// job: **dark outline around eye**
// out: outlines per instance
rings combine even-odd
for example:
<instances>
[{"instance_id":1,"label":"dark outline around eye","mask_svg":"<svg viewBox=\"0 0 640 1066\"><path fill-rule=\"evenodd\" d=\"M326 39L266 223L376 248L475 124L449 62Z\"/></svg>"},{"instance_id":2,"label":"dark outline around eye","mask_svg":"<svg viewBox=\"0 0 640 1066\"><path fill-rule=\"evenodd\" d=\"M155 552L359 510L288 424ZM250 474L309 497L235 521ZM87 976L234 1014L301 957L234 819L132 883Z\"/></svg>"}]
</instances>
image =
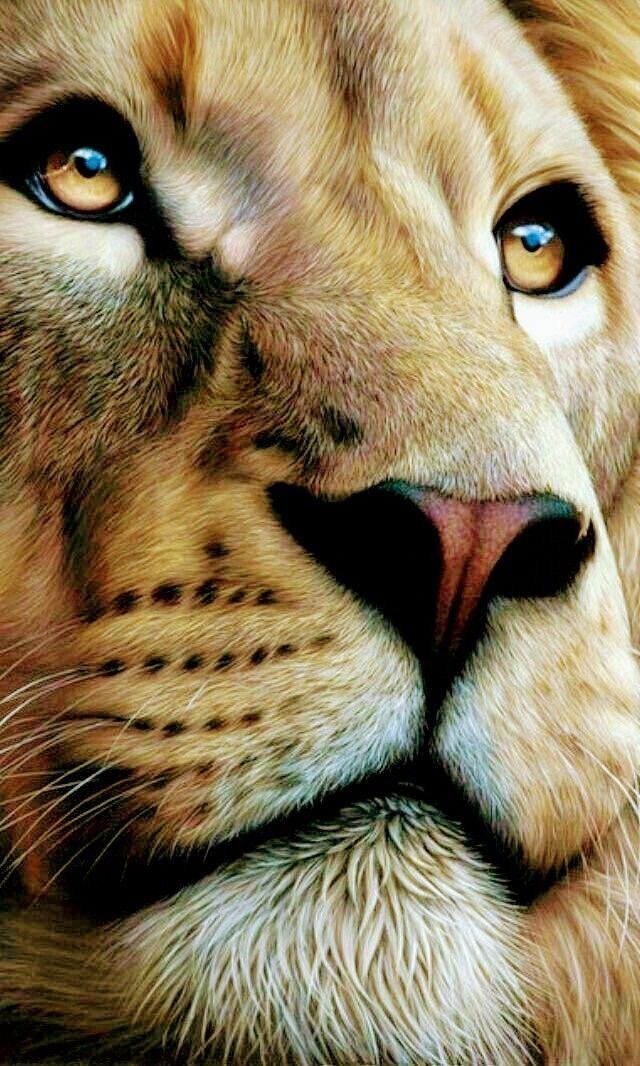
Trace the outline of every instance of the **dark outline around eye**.
<instances>
[{"instance_id":1,"label":"dark outline around eye","mask_svg":"<svg viewBox=\"0 0 640 1066\"><path fill-rule=\"evenodd\" d=\"M128 191L111 207L103 211L85 212L77 211L58 200L52 192L47 188L40 167L38 170L28 176L25 180L25 187L36 202L53 213L79 221L106 222L123 221L121 216L131 208L136 198L132 189Z\"/></svg>"},{"instance_id":2,"label":"dark outline around eye","mask_svg":"<svg viewBox=\"0 0 640 1066\"><path fill-rule=\"evenodd\" d=\"M586 279L591 268L602 266L608 257L609 249L589 204L575 184L568 182L561 182L541 187L517 201L500 219L493 232L500 256L503 282L507 291L532 298L559 299L565 297L578 290ZM518 288L511 283L504 265L502 250L502 237L518 223L542 221L553 226L566 249L565 265L558 284L537 291Z\"/></svg>"},{"instance_id":3,"label":"dark outline around eye","mask_svg":"<svg viewBox=\"0 0 640 1066\"><path fill-rule=\"evenodd\" d=\"M83 222L135 222L132 214L139 196L143 191L139 173L141 157L134 133L124 118L102 101L87 99L73 99L59 102L34 118L0 144L0 178L29 197L34 203L53 214ZM60 201L47 188L42 175L43 162L52 151L58 148L70 152L85 144L100 149L115 160L114 170L124 189L123 195L116 204L104 211L90 212L76 211Z\"/></svg>"}]
</instances>

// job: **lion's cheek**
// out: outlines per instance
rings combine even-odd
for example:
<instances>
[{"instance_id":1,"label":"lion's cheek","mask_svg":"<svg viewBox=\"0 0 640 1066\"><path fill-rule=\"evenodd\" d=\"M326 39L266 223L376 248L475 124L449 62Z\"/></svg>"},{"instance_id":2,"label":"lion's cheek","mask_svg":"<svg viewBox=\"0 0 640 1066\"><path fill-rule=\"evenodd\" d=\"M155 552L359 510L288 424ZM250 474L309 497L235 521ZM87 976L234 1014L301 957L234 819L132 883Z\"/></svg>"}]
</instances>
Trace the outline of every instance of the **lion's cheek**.
<instances>
[{"instance_id":1,"label":"lion's cheek","mask_svg":"<svg viewBox=\"0 0 640 1066\"><path fill-rule=\"evenodd\" d=\"M608 545L604 543L577 588L562 601L503 602L492 611L487 637L467 673L454 688L433 739L436 753L497 833L519 849L525 861L538 870L559 866L597 841L625 803L632 789L640 753L640 686L637 666L630 646L626 616Z\"/></svg>"}]
</instances>

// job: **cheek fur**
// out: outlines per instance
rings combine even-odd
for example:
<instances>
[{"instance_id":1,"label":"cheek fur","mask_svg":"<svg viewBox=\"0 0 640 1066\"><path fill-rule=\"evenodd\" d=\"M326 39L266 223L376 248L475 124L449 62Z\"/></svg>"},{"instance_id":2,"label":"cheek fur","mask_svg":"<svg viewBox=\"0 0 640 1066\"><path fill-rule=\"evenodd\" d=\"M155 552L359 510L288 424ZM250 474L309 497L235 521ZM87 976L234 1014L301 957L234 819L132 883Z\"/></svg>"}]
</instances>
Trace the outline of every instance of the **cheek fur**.
<instances>
[{"instance_id":1,"label":"cheek fur","mask_svg":"<svg viewBox=\"0 0 640 1066\"><path fill-rule=\"evenodd\" d=\"M106 224L82 222L57 216L33 204L18 192L0 186L0 246L6 254L24 258L36 256L41 263L48 262L74 279L75 286L82 277L102 277L107 281L122 281L132 277L143 264L145 256L143 241L133 226L115 223Z\"/></svg>"}]
</instances>

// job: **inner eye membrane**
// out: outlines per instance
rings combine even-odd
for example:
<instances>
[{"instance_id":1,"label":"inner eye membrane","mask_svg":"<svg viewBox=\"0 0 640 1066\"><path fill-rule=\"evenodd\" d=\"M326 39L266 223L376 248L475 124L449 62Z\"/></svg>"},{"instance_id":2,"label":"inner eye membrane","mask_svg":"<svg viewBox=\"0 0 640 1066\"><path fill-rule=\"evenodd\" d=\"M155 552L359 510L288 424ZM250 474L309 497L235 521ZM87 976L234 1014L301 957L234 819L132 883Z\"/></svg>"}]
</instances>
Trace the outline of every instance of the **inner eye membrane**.
<instances>
[{"instance_id":1,"label":"inner eye membrane","mask_svg":"<svg viewBox=\"0 0 640 1066\"><path fill-rule=\"evenodd\" d=\"M576 290L586 278L590 266L602 266L608 255L608 247L589 205L575 184L562 182L541 188L521 199L503 217L494 231L501 256L504 282L509 290L534 296L564 296Z\"/></svg>"},{"instance_id":2,"label":"inner eye membrane","mask_svg":"<svg viewBox=\"0 0 640 1066\"><path fill-rule=\"evenodd\" d=\"M140 152L134 133L124 118L103 102L83 99L60 102L29 122L0 145L0 177L52 212L78 219L90 219L96 221L120 221L133 203L140 184Z\"/></svg>"}]
</instances>

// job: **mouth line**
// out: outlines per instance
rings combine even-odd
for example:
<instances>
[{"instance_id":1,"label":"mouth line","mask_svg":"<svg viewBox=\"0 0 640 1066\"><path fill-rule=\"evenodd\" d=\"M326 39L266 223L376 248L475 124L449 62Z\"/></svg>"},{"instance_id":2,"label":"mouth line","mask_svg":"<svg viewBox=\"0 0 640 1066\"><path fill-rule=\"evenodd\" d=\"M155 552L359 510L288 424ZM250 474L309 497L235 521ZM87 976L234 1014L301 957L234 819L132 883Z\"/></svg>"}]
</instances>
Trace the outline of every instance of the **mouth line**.
<instances>
[{"instance_id":1,"label":"mouth line","mask_svg":"<svg viewBox=\"0 0 640 1066\"><path fill-rule=\"evenodd\" d=\"M125 917L170 897L271 843L290 840L313 824L334 820L338 825L344 810L358 803L393 796L406 797L430 807L439 819L461 833L471 853L480 859L503 889L509 902L518 907L527 907L571 868L571 862L550 871L535 870L528 866L519 852L490 829L475 806L435 763L415 759L362 779L312 800L305 806L277 816L240 832L232 838L212 844L173 850L170 855L149 856L135 847L128 847L125 836L120 836L119 846L102 851L97 862L91 848L83 849L82 857L66 867L62 885L70 903L79 911L96 920L109 921Z\"/></svg>"}]
</instances>

